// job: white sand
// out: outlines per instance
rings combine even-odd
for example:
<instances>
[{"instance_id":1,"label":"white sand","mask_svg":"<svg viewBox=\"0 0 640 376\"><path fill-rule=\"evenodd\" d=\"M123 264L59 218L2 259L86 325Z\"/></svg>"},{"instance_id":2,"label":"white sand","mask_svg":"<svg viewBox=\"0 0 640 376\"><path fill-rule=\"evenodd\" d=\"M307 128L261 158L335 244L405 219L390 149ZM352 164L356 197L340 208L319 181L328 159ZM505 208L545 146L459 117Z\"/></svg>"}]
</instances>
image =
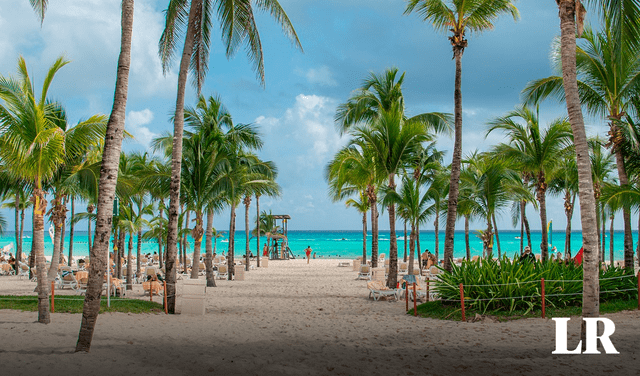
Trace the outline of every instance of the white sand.
<instances>
[{"instance_id":1,"label":"white sand","mask_svg":"<svg viewBox=\"0 0 640 376\"><path fill-rule=\"evenodd\" d=\"M151 314L104 314L99 317L90 353L73 353L80 325L80 315L53 313L50 325L35 324L37 313L2 310L0 314L0 373L10 375L196 375L207 374L230 375L459 375L540 374L551 375L610 374L619 375L640 374L640 312L632 311L606 315L617 324L612 340L621 355L555 356L551 354L555 347L555 325L551 319L527 319L504 323L483 322L465 323L416 318L404 314L404 302L376 302L367 299L366 281L356 281L352 268L337 268L338 260L314 260L271 261L267 269L253 270L245 274L245 281L217 281L219 287L207 289L207 314L202 316ZM32 294L35 283L20 281L15 277L0 277L0 294ZM575 347L579 333L578 318L572 318L569 330L569 348ZM136 288L130 296L143 298L140 288Z\"/></svg>"}]
</instances>

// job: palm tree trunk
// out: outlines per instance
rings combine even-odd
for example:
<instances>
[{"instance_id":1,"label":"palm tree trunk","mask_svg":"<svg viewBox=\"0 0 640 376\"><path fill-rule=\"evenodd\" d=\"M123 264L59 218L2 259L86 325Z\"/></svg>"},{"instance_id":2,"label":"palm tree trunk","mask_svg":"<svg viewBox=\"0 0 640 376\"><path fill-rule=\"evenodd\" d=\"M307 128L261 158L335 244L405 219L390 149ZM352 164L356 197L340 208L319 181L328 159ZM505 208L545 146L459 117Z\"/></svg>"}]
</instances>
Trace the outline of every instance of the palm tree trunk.
<instances>
[{"instance_id":1,"label":"palm tree trunk","mask_svg":"<svg viewBox=\"0 0 640 376\"><path fill-rule=\"evenodd\" d=\"M125 119L131 51L131 46L134 6L134 0L122 0L121 41L121 49L118 62L113 108L107 125L100 174L98 197L98 206L94 242L91 246L89 275L83 310L82 321L77 344L75 350L89 352L100 305L100 300L107 259L113 212L113 204L117 179L120 155ZM89 223L89 234L91 233Z\"/></svg>"},{"instance_id":2,"label":"palm tree trunk","mask_svg":"<svg viewBox=\"0 0 640 376\"><path fill-rule=\"evenodd\" d=\"M256 237L257 251L256 255L257 259L257 267L260 268L261 249L260 246L260 220L259 201L260 195L256 195L256 232L257 230Z\"/></svg>"},{"instance_id":3,"label":"palm tree trunk","mask_svg":"<svg viewBox=\"0 0 640 376\"><path fill-rule=\"evenodd\" d=\"M50 323L49 302L49 282L46 269L46 261L44 253L44 216L47 204L44 193L40 187L40 182L38 181L38 187L34 189L33 196L34 207L33 212L33 226L32 251L35 255L37 278L38 306L38 322L46 324Z\"/></svg>"},{"instance_id":4,"label":"palm tree trunk","mask_svg":"<svg viewBox=\"0 0 640 376\"><path fill-rule=\"evenodd\" d=\"M140 259L141 255L142 233L142 229L139 229L137 233L137 240L136 261L136 274L139 278L141 274L141 268ZM162 251L160 246L158 257L159 264L160 268L162 265Z\"/></svg>"},{"instance_id":5,"label":"palm tree trunk","mask_svg":"<svg viewBox=\"0 0 640 376\"><path fill-rule=\"evenodd\" d=\"M634 261L633 243L631 225L631 216L629 207L623 207L624 237L624 263L626 268L632 271L634 270L633 260ZM620 185L625 185L630 184L624 163L624 159L621 148L618 148L615 154L616 158L616 163Z\"/></svg>"},{"instance_id":6,"label":"palm tree trunk","mask_svg":"<svg viewBox=\"0 0 640 376\"><path fill-rule=\"evenodd\" d=\"M75 215L75 208L74 197L71 197L71 211L70 232L69 249L68 266L72 265L73 255L73 251L74 231L74 224L73 219Z\"/></svg>"},{"instance_id":7,"label":"palm tree trunk","mask_svg":"<svg viewBox=\"0 0 640 376\"><path fill-rule=\"evenodd\" d=\"M205 263L206 273L207 287L216 287L215 280L213 270L213 254L212 248L213 226L213 211L209 209L207 212L206 237L205 251L206 253Z\"/></svg>"},{"instance_id":8,"label":"palm tree trunk","mask_svg":"<svg viewBox=\"0 0 640 376\"><path fill-rule=\"evenodd\" d=\"M613 266L614 264L614 244L613 240L614 236L614 217L612 214L610 217L610 240L609 244L610 252L610 265Z\"/></svg>"},{"instance_id":9,"label":"palm tree trunk","mask_svg":"<svg viewBox=\"0 0 640 376\"><path fill-rule=\"evenodd\" d=\"M544 175L540 174L538 178L537 200L539 201L540 209L541 231L541 243L540 247L541 253L541 260L548 260L548 231L547 224L546 201L546 189L540 185L546 185Z\"/></svg>"},{"instance_id":10,"label":"palm tree trunk","mask_svg":"<svg viewBox=\"0 0 640 376\"><path fill-rule=\"evenodd\" d=\"M466 254L467 262L471 260L470 250L469 227L469 217L470 216L466 215L464 216L465 220L465 240Z\"/></svg>"},{"instance_id":11,"label":"palm tree trunk","mask_svg":"<svg viewBox=\"0 0 640 376\"><path fill-rule=\"evenodd\" d=\"M230 220L229 231L229 239L227 256L228 258L228 280L232 280L235 271L234 266L234 250L235 228L235 219L236 215L235 210L236 209L235 204L232 203L231 206Z\"/></svg>"},{"instance_id":12,"label":"palm tree trunk","mask_svg":"<svg viewBox=\"0 0 640 376\"><path fill-rule=\"evenodd\" d=\"M436 265L438 264L439 258L439 230L440 214L438 210L436 208L436 217L434 221L435 239L435 251Z\"/></svg>"},{"instance_id":13,"label":"palm tree trunk","mask_svg":"<svg viewBox=\"0 0 640 376\"><path fill-rule=\"evenodd\" d=\"M526 212L525 214L523 214L524 223L525 231L527 238L527 245L528 245L531 250L532 248L531 232L528 220L528 217L526 216Z\"/></svg>"},{"instance_id":14,"label":"palm tree trunk","mask_svg":"<svg viewBox=\"0 0 640 376\"><path fill-rule=\"evenodd\" d=\"M182 156L183 133L184 123L184 103L189 65L191 60L194 42L195 28L195 22L198 12L202 11L202 0L191 0L187 29L179 71L178 78L178 87L174 119L174 132L172 154L172 164L170 190L170 197L168 227L167 246L166 278L167 286L167 304L168 312L175 313L176 295L176 262L178 227L178 212L180 200L180 179Z\"/></svg>"},{"instance_id":15,"label":"palm tree trunk","mask_svg":"<svg viewBox=\"0 0 640 376\"><path fill-rule=\"evenodd\" d=\"M404 222L404 241L403 239L404 246L404 250L403 261L406 262L407 262L407 256L408 258L407 251L407 230L406 219Z\"/></svg>"},{"instance_id":16,"label":"palm tree trunk","mask_svg":"<svg viewBox=\"0 0 640 376\"><path fill-rule=\"evenodd\" d=\"M569 198L569 192L567 192L565 196L565 212L567 223L565 233L565 248L564 252L565 256L565 260L571 258L571 229L572 227L571 222L573 211L573 203L568 202ZM575 194L573 197L575 201Z\"/></svg>"},{"instance_id":17,"label":"palm tree trunk","mask_svg":"<svg viewBox=\"0 0 640 376\"><path fill-rule=\"evenodd\" d=\"M126 290L132 290L132 284L133 266L132 262L133 244L133 232L129 232L128 249L127 261L126 280Z\"/></svg>"},{"instance_id":18,"label":"palm tree trunk","mask_svg":"<svg viewBox=\"0 0 640 376\"><path fill-rule=\"evenodd\" d=\"M20 239L18 248L21 254L22 254L23 250L23 242L24 224L25 210L23 209L21 209L20 218L20 234L19 239Z\"/></svg>"},{"instance_id":19,"label":"palm tree trunk","mask_svg":"<svg viewBox=\"0 0 640 376\"><path fill-rule=\"evenodd\" d=\"M420 237L420 226L418 222L416 225L416 255L418 258L418 260L421 260L421 256Z\"/></svg>"},{"instance_id":20,"label":"palm tree trunk","mask_svg":"<svg viewBox=\"0 0 640 376\"><path fill-rule=\"evenodd\" d=\"M601 232L599 229L599 237L601 233L601 243L599 240L600 249L601 249L603 253L606 248L606 221L604 220L605 216L605 206L601 205L602 207L600 211L597 210L597 215L598 215L602 218L601 221Z\"/></svg>"},{"instance_id":21,"label":"palm tree trunk","mask_svg":"<svg viewBox=\"0 0 640 376\"><path fill-rule=\"evenodd\" d=\"M502 258L501 247L498 230L495 214L493 214L492 217L495 233L497 246L498 248L498 257L499 259Z\"/></svg>"},{"instance_id":22,"label":"palm tree trunk","mask_svg":"<svg viewBox=\"0 0 640 376\"><path fill-rule=\"evenodd\" d=\"M125 242L126 232L122 228L119 233L118 244L118 258L117 273L116 278L122 279L121 278L123 273L122 269L122 265L124 257Z\"/></svg>"},{"instance_id":23,"label":"palm tree trunk","mask_svg":"<svg viewBox=\"0 0 640 376\"><path fill-rule=\"evenodd\" d=\"M416 226L415 226L412 222L411 226L410 241L409 265L408 270L409 275L413 275L414 266L415 254L416 231Z\"/></svg>"},{"instance_id":24,"label":"palm tree trunk","mask_svg":"<svg viewBox=\"0 0 640 376\"><path fill-rule=\"evenodd\" d=\"M455 70L455 78L454 101L455 106L454 115L454 145L453 156L451 166L451 177L449 191L444 253L444 269L448 271L452 269L452 262L456 221L459 190L459 182L462 154L462 106L461 83L461 61L463 49L459 47L454 47L454 55L456 67Z\"/></svg>"},{"instance_id":25,"label":"palm tree trunk","mask_svg":"<svg viewBox=\"0 0 640 376\"><path fill-rule=\"evenodd\" d=\"M14 234L15 232L16 245L15 270L19 272L20 270L20 263L22 255L22 251L20 234L19 227L19 218L20 194L17 192L15 192L15 208L14 206L15 213Z\"/></svg>"},{"instance_id":26,"label":"palm tree trunk","mask_svg":"<svg viewBox=\"0 0 640 376\"><path fill-rule=\"evenodd\" d=\"M521 201L520 202L520 217L521 215L520 222L520 256L522 256L524 251L524 214L526 202L527 201L523 200Z\"/></svg>"},{"instance_id":27,"label":"palm tree trunk","mask_svg":"<svg viewBox=\"0 0 640 376\"><path fill-rule=\"evenodd\" d=\"M200 256L202 237L204 232L202 225L203 219L202 212L198 210L195 212L196 218L196 225L192 231L192 237L194 240L194 247L191 276L191 279L199 279Z\"/></svg>"},{"instance_id":28,"label":"palm tree trunk","mask_svg":"<svg viewBox=\"0 0 640 376\"><path fill-rule=\"evenodd\" d=\"M244 200L245 206L245 237L246 235L245 252L246 262L245 267L245 271L249 271L250 267L250 260L249 255L250 257L249 240L249 208L251 200L251 196L246 196Z\"/></svg>"},{"instance_id":29,"label":"palm tree trunk","mask_svg":"<svg viewBox=\"0 0 640 376\"><path fill-rule=\"evenodd\" d=\"M63 206L65 210L65 213L64 218L62 222L61 228L60 243L60 253L59 260L63 259L64 257L64 247L66 228L66 215L67 197L69 196L65 196Z\"/></svg>"},{"instance_id":30,"label":"palm tree trunk","mask_svg":"<svg viewBox=\"0 0 640 376\"><path fill-rule=\"evenodd\" d=\"M576 37L575 10L576 2L572 0L558 0L561 34L561 52L563 81L569 118L573 133L576 153L579 183L579 195L583 242L583 294L582 317L599 317L599 278L597 261L598 251L597 231L595 227L596 210L588 146L578 91L576 71ZM586 325L583 319L581 334L583 346L586 346Z\"/></svg>"},{"instance_id":31,"label":"palm tree trunk","mask_svg":"<svg viewBox=\"0 0 640 376\"><path fill-rule=\"evenodd\" d=\"M397 271L398 273L397 264L398 257L397 250L397 239L395 225L396 227L396 220L395 205L393 204L388 207L389 215L390 234L389 265L389 274L387 284L387 286L391 288L395 288L397 281ZM389 189L395 190L394 174L389 174Z\"/></svg>"},{"instance_id":32,"label":"palm tree trunk","mask_svg":"<svg viewBox=\"0 0 640 376\"><path fill-rule=\"evenodd\" d=\"M52 220L54 227L54 238L53 251L50 268L49 267L47 278L48 276L49 281L54 281L58 273L61 250L62 226L65 216L63 218L62 213L61 206L62 197L56 194L56 196L52 203Z\"/></svg>"},{"instance_id":33,"label":"palm tree trunk","mask_svg":"<svg viewBox=\"0 0 640 376\"><path fill-rule=\"evenodd\" d=\"M364 212L363 213L363 217L362 221L363 225L363 250L362 265L365 265L366 263L367 251L366 253L367 245L367 211L366 211Z\"/></svg>"},{"instance_id":34,"label":"palm tree trunk","mask_svg":"<svg viewBox=\"0 0 640 376\"><path fill-rule=\"evenodd\" d=\"M91 251L93 244L92 239L91 222L91 218L88 218L87 222L88 224L88 249L90 255ZM93 205L89 205L87 208L87 212L90 214L94 213L93 212Z\"/></svg>"},{"instance_id":35,"label":"palm tree trunk","mask_svg":"<svg viewBox=\"0 0 640 376\"><path fill-rule=\"evenodd\" d=\"M487 216L487 228L484 235L485 235L483 240L484 240L486 252L486 256L484 256L488 259L492 259L493 257L493 238L492 225L491 216Z\"/></svg>"},{"instance_id":36,"label":"palm tree trunk","mask_svg":"<svg viewBox=\"0 0 640 376\"><path fill-rule=\"evenodd\" d=\"M372 241L371 264L373 268L377 267L378 255L378 212L376 199L372 201L370 201L371 213Z\"/></svg>"}]
</instances>

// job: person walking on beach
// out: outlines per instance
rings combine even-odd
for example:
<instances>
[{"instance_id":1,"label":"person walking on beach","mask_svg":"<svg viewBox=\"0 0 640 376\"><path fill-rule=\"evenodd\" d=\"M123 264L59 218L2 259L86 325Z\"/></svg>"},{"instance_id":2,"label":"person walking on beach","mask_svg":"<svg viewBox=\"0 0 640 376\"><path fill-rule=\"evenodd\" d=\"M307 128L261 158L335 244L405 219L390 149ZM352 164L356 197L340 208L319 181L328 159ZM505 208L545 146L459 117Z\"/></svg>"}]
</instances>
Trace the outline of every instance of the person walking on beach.
<instances>
[{"instance_id":1,"label":"person walking on beach","mask_svg":"<svg viewBox=\"0 0 640 376\"><path fill-rule=\"evenodd\" d=\"M310 255L311 257L312 250L310 246L308 246L305 250L305 252L307 260L307 264L309 264L310 260Z\"/></svg>"}]
</instances>

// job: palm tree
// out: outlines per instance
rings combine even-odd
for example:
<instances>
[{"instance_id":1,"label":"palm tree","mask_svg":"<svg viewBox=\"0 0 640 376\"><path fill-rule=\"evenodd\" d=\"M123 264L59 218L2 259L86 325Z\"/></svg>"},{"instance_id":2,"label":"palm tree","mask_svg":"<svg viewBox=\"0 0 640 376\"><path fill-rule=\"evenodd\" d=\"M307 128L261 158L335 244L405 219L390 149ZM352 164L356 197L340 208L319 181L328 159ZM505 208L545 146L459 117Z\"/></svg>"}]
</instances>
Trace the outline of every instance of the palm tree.
<instances>
[{"instance_id":1,"label":"palm tree","mask_svg":"<svg viewBox=\"0 0 640 376\"><path fill-rule=\"evenodd\" d=\"M564 251L565 259L569 259L572 257L571 246L571 223L575 206L575 202L578 191L578 183L577 166L575 160L575 155L572 153L567 153L562 158L554 176L549 183L549 190L554 193L563 195L565 213L567 222L565 233L565 247Z\"/></svg>"},{"instance_id":2,"label":"palm tree","mask_svg":"<svg viewBox=\"0 0 640 376\"><path fill-rule=\"evenodd\" d=\"M486 220L487 228L481 234L486 258L491 258L493 251L494 224L493 219L495 214L506 208L514 195L526 197L528 191L520 189L518 172L511 168L513 162L507 159L497 157L489 153L480 153L474 152L465 161L468 165L460 179L471 189L470 198L476 202L473 206L474 214Z\"/></svg>"},{"instance_id":3,"label":"palm tree","mask_svg":"<svg viewBox=\"0 0 640 376\"><path fill-rule=\"evenodd\" d=\"M559 10L561 37L561 54L563 83L569 119L572 130L577 162L579 189L579 196L583 241L583 296L582 317L599 317L599 298L598 237L595 225L596 209L586 133L583 119L576 72L576 30L581 34L585 10L581 3L573 0L556 0ZM581 336L585 344L586 327L583 323L581 331Z\"/></svg>"},{"instance_id":4,"label":"palm tree","mask_svg":"<svg viewBox=\"0 0 640 376\"><path fill-rule=\"evenodd\" d=\"M373 161L381 175L386 177L388 191L394 191L396 187L395 176L401 171L410 167L421 147L423 142L432 141L431 135L427 132L428 126L419 120L405 119L403 109L398 103L394 103L389 110L382 109L372 123L368 127L358 126L350 132L358 142L366 144L371 148ZM397 280L397 241L395 225L396 216L395 209L395 204L391 203L388 207L390 231L389 270L389 277L386 284L390 287L396 286Z\"/></svg>"},{"instance_id":5,"label":"palm tree","mask_svg":"<svg viewBox=\"0 0 640 376\"><path fill-rule=\"evenodd\" d=\"M421 194L418 182L411 177L404 175L399 192L388 188L384 188L384 194L383 205L390 206L394 204L398 205L398 212L401 218L409 222L411 227L409 251L409 274L413 275L418 224L422 223L426 220L427 214L426 208L429 196Z\"/></svg>"},{"instance_id":6,"label":"palm tree","mask_svg":"<svg viewBox=\"0 0 640 376\"><path fill-rule=\"evenodd\" d=\"M207 71L209 54L212 13L216 10L221 26L223 43L226 48L227 57L233 56L239 46L246 42L248 59L252 62L259 78L264 84L264 74L262 48L253 12L252 0L220 1L215 2L199 0L184 1L180 0L171 0L166 11L166 20L165 27L159 43L159 51L164 71L168 71L180 37L184 36L185 40L178 75L178 88L174 119L174 133L172 153L172 169L169 211L169 229L167 243L167 272L168 294L174 297L176 273L175 265L177 236L177 221L180 198L180 180L182 156L182 142L184 123L184 100L188 70L191 69L199 95ZM295 46L301 48L297 35L286 14L277 0L257 1L256 8L269 12L282 27L285 34ZM172 314L175 310L175 298L168 301L168 309Z\"/></svg>"},{"instance_id":7,"label":"palm tree","mask_svg":"<svg viewBox=\"0 0 640 376\"><path fill-rule=\"evenodd\" d=\"M372 231L371 260L372 267L377 267L378 255L378 212L377 203L378 189L384 179L373 162L372 151L364 142L358 142L354 139L351 144L340 149L328 164L325 170L325 178L329 184L329 196L335 202L363 192L371 213L371 227ZM366 258L362 261L366 262Z\"/></svg>"},{"instance_id":8,"label":"palm tree","mask_svg":"<svg viewBox=\"0 0 640 376\"><path fill-rule=\"evenodd\" d=\"M631 103L638 90L640 81L640 58L637 47L629 42L625 33L612 33L614 20L609 16L610 12L605 10L603 15L604 29L600 32L594 32L590 27L586 27L581 38L582 43L576 50L576 67L578 78L578 94L581 102L592 116L608 118L610 129L609 145L616 157L617 170L621 186L629 183L622 147L624 135L622 131L625 114L632 110ZM561 76L553 76L528 83L523 92L530 102L534 102L551 96L561 101L565 98ZM629 208L623 208L624 232L624 252L626 265L633 265L633 243ZM562 70L561 54L552 54L556 70ZM556 44L554 48L557 52L561 47Z\"/></svg>"},{"instance_id":9,"label":"palm tree","mask_svg":"<svg viewBox=\"0 0 640 376\"><path fill-rule=\"evenodd\" d=\"M416 12L426 21L431 22L436 31L453 33L449 38L452 45L454 58L456 66L454 99L455 107L455 137L451 169L450 190L449 194L445 240L444 269L451 271L451 259L453 255L453 246L458 198L460 173L462 156L462 124L461 59L468 42L465 36L467 31L479 33L493 28L493 23L500 15L509 14L516 20L520 16L512 0L409 0L404 14Z\"/></svg>"},{"instance_id":10,"label":"palm tree","mask_svg":"<svg viewBox=\"0 0 640 376\"><path fill-rule=\"evenodd\" d=\"M434 254L437 260L439 260L439 247L440 217L444 209L443 205L449 193L450 173L449 169L440 165L434 168L434 173L427 181L429 184L425 194L432 203L427 209L428 215L434 217L434 230L435 234Z\"/></svg>"},{"instance_id":11,"label":"palm tree","mask_svg":"<svg viewBox=\"0 0 640 376\"><path fill-rule=\"evenodd\" d=\"M47 264L44 255L44 216L47 204L43 183L52 177L64 161L65 152L64 133L57 125L54 120L60 113L58 104L47 99L47 92L56 73L69 62L62 57L58 58L49 69L44 81L40 97L36 96L24 59L21 56L18 60L18 79L7 77L0 77L0 98L4 101L4 105L0 105L0 156L13 175L32 182L33 188L31 200L34 204L33 215L33 234L32 247L36 256L38 283L38 322L46 324L50 322L48 307L49 286L45 269Z\"/></svg>"},{"instance_id":12,"label":"palm tree","mask_svg":"<svg viewBox=\"0 0 640 376\"><path fill-rule=\"evenodd\" d=\"M570 126L566 119L561 118L552 122L547 129L540 129L538 114L525 106L517 106L515 110L490 121L487 135L495 130L500 130L506 133L508 142L497 145L494 149L497 154L514 161L520 170L526 172L535 183L536 191L536 198L539 202L541 225L541 259L546 260L548 256L548 241L546 203L546 193L548 186L548 181L552 176L553 171L557 166L558 159L566 152L571 140ZM526 125L519 124L518 120L523 121Z\"/></svg>"}]
</instances>

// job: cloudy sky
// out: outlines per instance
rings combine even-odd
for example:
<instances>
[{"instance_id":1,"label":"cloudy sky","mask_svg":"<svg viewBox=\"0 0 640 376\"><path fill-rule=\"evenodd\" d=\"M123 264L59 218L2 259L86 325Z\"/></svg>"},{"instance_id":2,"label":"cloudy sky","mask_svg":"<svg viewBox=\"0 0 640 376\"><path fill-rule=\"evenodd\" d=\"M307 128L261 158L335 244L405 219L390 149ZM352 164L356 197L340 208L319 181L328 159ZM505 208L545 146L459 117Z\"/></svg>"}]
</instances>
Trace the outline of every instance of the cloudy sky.
<instances>
[{"instance_id":1,"label":"cloudy sky","mask_svg":"<svg viewBox=\"0 0 640 376\"><path fill-rule=\"evenodd\" d=\"M205 96L219 94L237 123L254 123L260 126L266 144L260 157L275 161L280 171L278 182L282 187L282 197L277 199L262 198L260 208L291 215L290 229L303 230L359 229L361 219L356 212L328 199L323 170L328 160L344 142L334 129L333 118L337 104L344 102L370 72L379 73L392 66L406 72L404 92L408 113L413 114L432 111L453 112L454 63L447 35L437 33L417 15L403 15L406 2L402 0L375 1L365 0L280 0L299 36L304 51L295 50L268 15L259 14L257 18L264 50L266 85L261 87L242 50L231 60L226 60L218 29L214 29L208 75L202 91ZM58 73L49 92L53 98L64 103L73 122L111 110L120 40L120 2L99 0L52 0L42 26L26 0L0 3L0 75L14 75L18 55L23 55L37 87L41 84L44 73L58 56L64 55L72 62ZM558 9L553 2L524 1L516 3L522 16L518 22L505 16L496 22L495 29L480 35L468 35L469 43L463 58L463 145L465 152L476 149L485 150L502 139L499 133L484 137L487 119L506 113L520 102L519 93L528 81L554 74L549 59L551 42L559 33ZM136 139L124 144L124 150L145 150L154 136L173 130L169 118L175 105L178 62L167 75L163 75L157 51L158 41L163 28L163 11L169 1L139 0L135 4L133 43L126 128ZM562 201L551 197L548 214L559 230L565 224ZM565 109L557 103L545 103L541 108L541 117L545 123L565 114ZM603 134L605 130L600 119L588 119L588 133ZM217 216L215 226L220 229L228 228L227 212ZM450 151L454 141L442 137L438 147ZM508 212L498 222L502 229L511 229ZM186 105L195 103L195 89L189 86ZM529 213L533 229L541 227L532 209ZM388 229L388 219L381 215L381 229ZM577 212L574 217L574 228L581 228ZM5 217L12 223L12 213L5 211ZM237 228L242 229L244 221L240 215Z\"/></svg>"}]
</instances>

